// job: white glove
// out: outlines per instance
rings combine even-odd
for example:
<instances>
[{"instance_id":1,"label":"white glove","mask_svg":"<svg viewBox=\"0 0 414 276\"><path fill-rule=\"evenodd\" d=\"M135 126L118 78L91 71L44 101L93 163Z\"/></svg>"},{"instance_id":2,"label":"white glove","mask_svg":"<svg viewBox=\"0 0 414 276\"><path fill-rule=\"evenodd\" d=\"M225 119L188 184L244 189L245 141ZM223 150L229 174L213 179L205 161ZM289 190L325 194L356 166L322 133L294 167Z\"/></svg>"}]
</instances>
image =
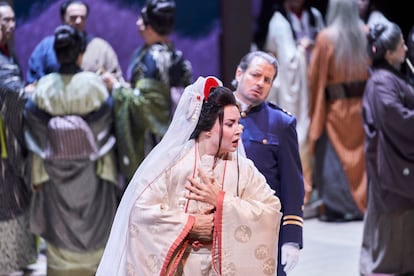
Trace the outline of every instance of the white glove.
<instances>
[{"instance_id":1,"label":"white glove","mask_svg":"<svg viewBox=\"0 0 414 276\"><path fill-rule=\"evenodd\" d=\"M286 273L290 271L295 267L299 260L299 256L300 252L299 245L296 243L289 242L283 244L281 250L281 264L284 265L284 270Z\"/></svg>"}]
</instances>

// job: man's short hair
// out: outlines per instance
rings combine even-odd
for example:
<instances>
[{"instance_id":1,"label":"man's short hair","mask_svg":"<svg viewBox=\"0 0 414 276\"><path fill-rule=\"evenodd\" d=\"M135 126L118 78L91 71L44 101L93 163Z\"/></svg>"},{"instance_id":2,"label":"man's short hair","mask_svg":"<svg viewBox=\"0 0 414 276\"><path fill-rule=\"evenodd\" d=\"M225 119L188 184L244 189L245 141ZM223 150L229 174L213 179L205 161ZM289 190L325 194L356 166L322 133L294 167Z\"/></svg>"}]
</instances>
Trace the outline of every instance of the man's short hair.
<instances>
[{"instance_id":1,"label":"man's short hair","mask_svg":"<svg viewBox=\"0 0 414 276\"><path fill-rule=\"evenodd\" d=\"M89 12L89 5L86 3L80 0L70 0L63 2L60 7L60 15L63 22L68 7L72 4L77 3L85 6L86 8L86 16L88 16Z\"/></svg>"}]
</instances>

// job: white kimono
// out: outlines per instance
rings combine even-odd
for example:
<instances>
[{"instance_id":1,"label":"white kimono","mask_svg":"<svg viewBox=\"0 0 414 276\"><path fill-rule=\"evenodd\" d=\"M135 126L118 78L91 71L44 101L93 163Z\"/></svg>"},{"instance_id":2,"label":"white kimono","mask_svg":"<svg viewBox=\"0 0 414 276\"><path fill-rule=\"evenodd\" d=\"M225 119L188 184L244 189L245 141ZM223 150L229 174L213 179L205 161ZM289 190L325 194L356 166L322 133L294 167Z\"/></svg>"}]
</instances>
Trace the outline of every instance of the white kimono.
<instances>
[{"instance_id":1,"label":"white kimono","mask_svg":"<svg viewBox=\"0 0 414 276\"><path fill-rule=\"evenodd\" d=\"M280 209L280 202L266 182L264 176L256 169L251 161L237 153L229 154L228 158L218 160L212 171L213 156L198 157L194 141L190 140L180 159L157 178L134 193L133 204L122 204L117 212L129 212L128 227L119 232L112 233L96 275L237 275L275 275L277 261L277 245L281 214ZM213 241L201 242L190 240L188 234L196 220L191 214L197 212L202 204L186 200L183 195L188 191L183 186L188 183L187 176L196 176L197 169L200 166L212 172L222 190L218 197L215 211Z\"/></svg>"},{"instance_id":2,"label":"white kimono","mask_svg":"<svg viewBox=\"0 0 414 276\"><path fill-rule=\"evenodd\" d=\"M307 63L311 53L310 48L306 51L303 47L298 45L298 42L293 35L292 27L295 31L297 38L306 37L313 41L316 35L324 26L321 13L315 8L310 9L316 21L316 27L309 26L309 12L304 10L300 20L290 12L288 13L291 23L283 16L281 12L276 11L269 22L269 29L266 40L265 50L272 53L278 58L279 66L278 74L274 82L268 97L268 101L273 101L281 107L296 117L297 121L296 127L305 183L305 190L307 194L305 197L306 204L312 190L311 169L311 160L308 145L308 131L310 123L309 112L309 94L307 74Z\"/></svg>"}]
</instances>

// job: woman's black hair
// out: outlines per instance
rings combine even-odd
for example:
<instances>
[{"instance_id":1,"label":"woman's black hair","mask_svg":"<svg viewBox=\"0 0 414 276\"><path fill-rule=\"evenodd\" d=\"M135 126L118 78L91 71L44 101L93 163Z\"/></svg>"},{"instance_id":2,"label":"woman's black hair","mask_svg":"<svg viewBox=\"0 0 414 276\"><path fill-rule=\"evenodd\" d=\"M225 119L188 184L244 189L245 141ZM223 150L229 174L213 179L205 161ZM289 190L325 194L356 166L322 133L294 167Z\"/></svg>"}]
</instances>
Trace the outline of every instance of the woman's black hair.
<instances>
[{"instance_id":1,"label":"woman's black hair","mask_svg":"<svg viewBox=\"0 0 414 276\"><path fill-rule=\"evenodd\" d=\"M83 33L78 31L74 28L68 25L61 25L56 28L54 35L55 37L54 48L58 62L62 65L72 65L76 63L80 54L84 52L86 47L86 39Z\"/></svg>"},{"instance_id":2,"label":"woman's black hair","mask_svg":"<svg viewBox=\"0 0 414 276\"><path fill-rule=\"evenodd\" d=\"M374 65L384 62L387 50L392 51L396 49L401 38L402 32L399 26L394 23L390 22L388 23L378 23L371 27L367 36L368 42L367 46L368 53L372 60Z\"/></svg>"},{"instance_id":3,"label":"woman's black hair","mask_svg":"<svg viewBox=\"0 0 414 276\"><path fill-rule=\"evenodd\" d=\"M146 5L142 8L141 12L141 16L143 20L145 26L150 25L158 34L163 35L169 35L173 31L175 20L175 16L176 6L175 1L171 0L147 0Z\"/></svg>"},{"instance_id":4,"label":"woman's black hair","mask_svg":"<svg viewBox=\"0 0 414 276\"><path fill-rule=\"evenodd\" d=\"M191 139L198 138L201 132L206 131L210 131L213 127L218 117L221 128L220 129L220 145L221 143L222 129L223 125L224 107L231 105L237 106L236 100L230 88L220 86L211 88L211 90L208 99L204 99L200 115L199 120L195 129L190 138Z\"/></svg>"}]
</instances>

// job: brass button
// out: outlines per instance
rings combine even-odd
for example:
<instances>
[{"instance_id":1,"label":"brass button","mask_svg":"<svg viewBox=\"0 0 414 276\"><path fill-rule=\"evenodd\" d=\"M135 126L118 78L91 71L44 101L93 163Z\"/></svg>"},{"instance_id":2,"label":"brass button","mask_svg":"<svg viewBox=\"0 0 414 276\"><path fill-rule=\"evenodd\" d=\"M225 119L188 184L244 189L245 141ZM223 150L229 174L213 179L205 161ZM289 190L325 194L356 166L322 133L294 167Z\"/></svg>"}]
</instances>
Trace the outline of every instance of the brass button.
<instances>
[{"instance_id":1,"label":"brass button","mask_svg":"<svg viewBox=\"0 0 414 276\"><path fill-rule=\"evenodd\" d=\"M239 128L243 131L245 127L243 126L245 125L239 124Z\"/></svg>"},{"instance_id":2,"label":"brass button","mask_svg":"<svg viewBox=\"0 0 414 276\"><path fill-rule=\"evenodd\" d=\"M245 118L247 114L246 113L244 110L242 113L241 111L241 117L244 118Z\"/></svg>"},{"instance_id":3,"label":"brass button","mask_svg":"<svg viewBox=\"0 0 414 276\"><path fill-rule=\"evenodd\" d=\"M268 140L267 139L263 139L262 142L263 144L267 144L268 142Z\"/></svg>"}]
</instances>

